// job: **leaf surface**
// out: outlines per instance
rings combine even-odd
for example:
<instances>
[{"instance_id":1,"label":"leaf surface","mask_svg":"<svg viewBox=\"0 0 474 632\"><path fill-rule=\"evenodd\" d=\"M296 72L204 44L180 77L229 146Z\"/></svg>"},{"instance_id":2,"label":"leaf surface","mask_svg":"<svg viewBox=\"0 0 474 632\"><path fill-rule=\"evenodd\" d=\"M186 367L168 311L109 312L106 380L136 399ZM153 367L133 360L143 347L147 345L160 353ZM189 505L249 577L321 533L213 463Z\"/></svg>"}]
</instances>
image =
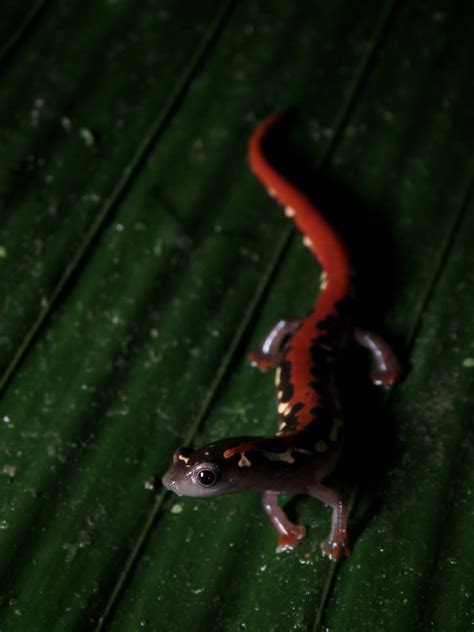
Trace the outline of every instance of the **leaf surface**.
<instances>
[{"instance_id":1,"label":"leaf surface","mask_svg":"<svg viewBox=\"0 0 474 632\"><path fill-rule=\"evenodd\" d=\"M465 25L474 17L447 2L350 4L346 2L188 3L182 12L171 2L80 2L69 0L8 9L10 48L4 60L1 92L0 251L2 400L1 533L0 629L226 630L467 630L472 617L469 600L474 557L469 528L472 520L472 347L472 152L466 140L472 128L472 45ZM357 322L389 335L405 367L404 380L385 398L365 385L366 359L349 358L347 456L336 481L351 497L354 553L338 566L321 557L318 544L329 528L329 510L308 497L288 501L289 512L309 529L304 543L290 555L275 555L276 538L254 495L195 500L146 491L145 480L166 470L175 447L241 434L273 433L275 425L273 378L247 367L244 355L279 317L305 314L316 296L319 269L279 209L249 173L245 157L248 138L258 121L276 109L297 103L300 107L276 145L275 160L321 207L347 241L357 272Z\"/></svg>"}]
</instances>

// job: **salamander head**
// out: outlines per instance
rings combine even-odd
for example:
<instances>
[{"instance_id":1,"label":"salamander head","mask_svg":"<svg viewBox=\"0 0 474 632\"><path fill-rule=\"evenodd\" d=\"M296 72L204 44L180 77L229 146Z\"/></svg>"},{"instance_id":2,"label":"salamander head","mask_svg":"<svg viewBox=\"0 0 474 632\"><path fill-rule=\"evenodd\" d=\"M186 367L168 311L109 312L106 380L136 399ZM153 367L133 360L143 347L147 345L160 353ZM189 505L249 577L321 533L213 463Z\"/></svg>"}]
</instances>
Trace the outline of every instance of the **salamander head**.
<instances>
[{"instance_id":1,"label":"salamander head","mask_svg":"<svg viewBox=\"0 0 474 632\"><path fill-rule=\"evenodd\" d=\"M235 462L224 457L224 453L229 446L229 440L224 440L197 450L189 448L180 448L173 454L173 462L171 466L162 478L163 485L178 495L205 497L216 496L245 490L244 482L247 472L243 472Z\"/></svg>"},{"instance_id":2,"label":"salamander head","mask_svg":"<svg viewBox=\"0 0 474 632\"><path fill-rule=\"evenodd\" d=\"M300 448L288 442L286 437L235 437L210 444L200 449L181 448L174 453L172 465L165 474L162 480L164 486L178 495L207 497L246 491L265 491L276 486L282 491L291 488L292 482L298 475L299 469L313 459L313 452L305 448Z\"/></svg>"}]
</instances>

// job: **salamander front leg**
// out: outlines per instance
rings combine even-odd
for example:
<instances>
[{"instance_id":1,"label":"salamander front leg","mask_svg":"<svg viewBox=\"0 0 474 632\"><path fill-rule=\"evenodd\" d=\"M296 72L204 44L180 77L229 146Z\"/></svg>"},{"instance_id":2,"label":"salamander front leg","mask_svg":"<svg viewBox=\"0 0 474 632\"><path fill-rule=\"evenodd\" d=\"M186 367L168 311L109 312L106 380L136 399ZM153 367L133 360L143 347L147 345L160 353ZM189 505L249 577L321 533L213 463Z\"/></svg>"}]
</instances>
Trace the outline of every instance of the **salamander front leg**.
<instances>
[{"instance_id":1,"label":"salamander front leg","mask_svg":"<svg viewBox=\"0 0 474 632\"><path fill-rule=\"evenodd\" d=\"M278 492L268 491L262 495L262 505L270 520L278 533L278 540L277 553L295 548L304 537L305 533L305 527L292 523L287 517L285 513L278 504Z\"/></svg>"},{"instance_id":2,"label":"salamander front leg","mask_svg":"<svg viewBox=\"0 0 474 632\"><path fill-rule=\"evenodd\" d=\"M347 534L348 504L347 500L337 492L320 483L313 484L309 491L310 495L320 500L331 507L333 512L332 515L331 530L328 538L321 543L321 551L332 560L336 561L350 554L351 550Z\"/></svg>"},{"instance_id":3,"label":"salamander front leg","mask_svg":"<svg viewBox=\"0 0 474 632\"><path fill-rule=\"evenodd\" d=\"M371 379L374 384L388 387L392 385L399 379L400 373L400 366L394 353L388 344L378 335L363 329L354 328L354 337L356 342L368 350L372 356L375 367L371 373Z\"/></svg>"},{"instance_id":4,"label":"salamander front leg","mask_svg":"<svg viewBox=\"0 0 474 632\"><path fill-rule=\"evenodd\" d=\"M285 346L288 340L300 326L302 321L297 319L280 319L277 323L270 331L265 338L261 346L257 350L253 351L248 354L248 360L252 366L256 366L263 370L276 367L280 363Z\"/></svg>"}]
</instances>

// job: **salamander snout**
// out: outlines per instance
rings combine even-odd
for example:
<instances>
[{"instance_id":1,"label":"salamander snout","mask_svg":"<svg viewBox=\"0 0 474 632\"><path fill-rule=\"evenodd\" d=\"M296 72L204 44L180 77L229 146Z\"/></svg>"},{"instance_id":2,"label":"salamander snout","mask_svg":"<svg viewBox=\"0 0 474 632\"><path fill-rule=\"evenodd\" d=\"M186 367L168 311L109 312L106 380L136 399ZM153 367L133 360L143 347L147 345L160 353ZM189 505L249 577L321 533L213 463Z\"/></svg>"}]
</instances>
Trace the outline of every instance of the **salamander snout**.
<instances>
[{"instance_id":1,"label":"salamander snout","mask_svg":"<svg viewBox=\"0 0 474 632\"><path fill-rule=\"evenodd\" d=\"M169 490L178 495L191 496L208 496L223 492L221 491L217 492L216 488L221 478L221 473L220 469L215 463L209 462L203 462L193 465L180 461L172 464L161 480L164 486Z\"/></svg>"},{"instance_id":2,"label":"salamander snout","mask_svg":"<svg viewBox=\"0 0 474 632\"><path fill-rule=\"evenodd\" d=\"M177 495L181 495L180 494L177 488L176 481L174 478L172 470L174 469L172 468L169 469L162 478L162 483L165 488L177 494Z\"/></svg>"}]
</instances>

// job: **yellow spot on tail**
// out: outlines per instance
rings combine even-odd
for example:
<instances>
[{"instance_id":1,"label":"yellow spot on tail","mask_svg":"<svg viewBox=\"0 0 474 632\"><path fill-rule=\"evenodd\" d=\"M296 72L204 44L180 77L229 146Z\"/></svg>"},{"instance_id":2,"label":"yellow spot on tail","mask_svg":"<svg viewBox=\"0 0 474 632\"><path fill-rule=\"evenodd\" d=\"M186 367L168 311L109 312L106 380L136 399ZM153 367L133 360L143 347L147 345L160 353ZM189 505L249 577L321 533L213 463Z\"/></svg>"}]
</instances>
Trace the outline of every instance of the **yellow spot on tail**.
<instances>
[{"instance_id":1,"label":"yellow spot on tail","mask_svg":"<svg viewBox=\"0 0 474 632\"><path fill-rule=\"evenodd\" d=\"M293 218L295 215L296 214L294 209L291 207L290 206L286 206L284 209L285 216L289 218Z\"/></svg>"},{"instance_id":2,"label":"yellow spot on tail","mask_svg":"<svg viewBox=\"0 0 474 632\"><path fill-rule=\"evenodd\" d=\"M291 405L287 402L282 402L278 404L278 408L277 409L279 414L285 414L287 413L290 406Z\"/></svg>"},{"instance_id":3,"label":"yellow spot on tail","mask_svg":"<svg viewBox=\"0 0 474 632\"><path fill-rule=\"evenodd\" d=\"M326 451L328 447L326 442L323 440L319 440L315 445L317 452L322 453Z\"/></svg>"},{"instance_id":4,"label":"yellow spot on tail","mask_svg":"<svg viewBox=\"0 0 474 632\"><path fill-rule=\"evenodd\" d=\"M276 197L277 193L275 189L271 188L269 188L268 187L267 192L270 197Z\"/></svg>"},{"instance_id":5,"label":"yellow spot on tail","mask_svg":"<svg viewBox=\"0 0 474 632\"><path fill-rule=\"evenodd\" d=\"M312 240L306 235L303 238L303 243L306 247L311 248L312 248L313 244Z\"/></svg>"},{"instance_id":6,"label":"yellow spot on tail","mask_svg":"<svg viewBox=\"0 0 474 632\"><path fill-rule=\"evenodd\" d=\"M238 463L238 466L241 467L250 467L251 465L251 464L250 460L246 457L244 453L241 453L241 457Z\"/></svg>"},{"instance_id":7,"label":"yellow spot on tail","mask_svg":"<svg viewBox=\"0 0 474 632\"><path fill-rule=\"evenodd\" d=\"M275 384L278 388L280 382L281 374L281 369L282 368L278 367L275 372Z\"/></svg>"},{"instance_id":8,"label":"yellow spot on tail","mask_svg":"<svg viewBox=\"0 0 474 632\"><path fill-rule=\"evenodd\" d=\"M328 284L328 280L327 273L324 271L323 271L320 276L320 288L321 290L325 290L326 289Z\"/></svg>"}]
</instances>

